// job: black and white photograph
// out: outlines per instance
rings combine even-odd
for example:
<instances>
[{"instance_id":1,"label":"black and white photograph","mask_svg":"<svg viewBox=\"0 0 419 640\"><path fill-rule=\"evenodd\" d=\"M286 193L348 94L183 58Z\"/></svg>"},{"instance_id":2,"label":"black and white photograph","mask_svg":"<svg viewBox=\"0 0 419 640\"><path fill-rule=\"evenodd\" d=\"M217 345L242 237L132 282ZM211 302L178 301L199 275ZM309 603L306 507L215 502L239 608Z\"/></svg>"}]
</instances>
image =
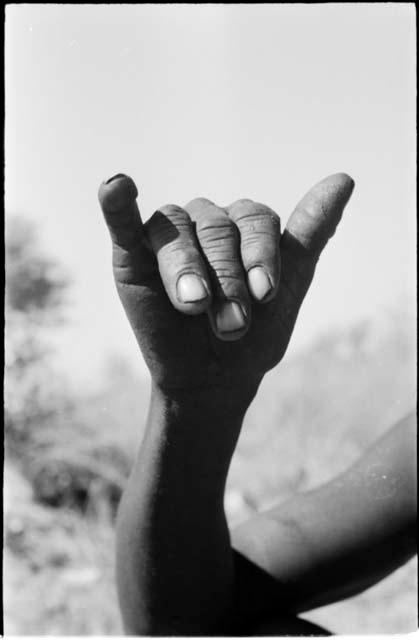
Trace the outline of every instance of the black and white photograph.
<instances>
[{"instance_id":1,"label":"black and white photograph","mask_svg":"<svg viewBox=\"0 0 419 640\"><path fill-rule=\"evenodd\" d=\"M402 636L418 631L417 501L417 447L416 8L414 3L287 3L6 4L5 13L5 282L3 623L5 636L273 637Z\"/></svg>"}]
</instances>

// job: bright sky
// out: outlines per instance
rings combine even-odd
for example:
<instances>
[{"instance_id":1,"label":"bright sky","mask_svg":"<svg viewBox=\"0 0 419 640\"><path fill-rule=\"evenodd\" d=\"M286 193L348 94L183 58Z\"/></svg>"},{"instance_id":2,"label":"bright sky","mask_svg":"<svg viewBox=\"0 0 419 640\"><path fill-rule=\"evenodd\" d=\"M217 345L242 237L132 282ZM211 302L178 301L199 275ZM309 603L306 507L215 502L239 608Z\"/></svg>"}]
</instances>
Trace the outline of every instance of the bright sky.
<instances>
[{"instance_id":1,"label":"bright sky","mask_svg":"<svg viewBox=\"0 0 419 640\"><path fill-rule=\"evenodd\" d=\"M415 16L413 3L300 5L85 5L19 4L6 7L6 208L9 215L20 213L38 221L43 246L66 266L73 278L71 326L59 339L60 354L71 375L84 383L95 378L108 351L125 355L142 371L135 344L114 291L110 261L110 245L97 202L98 183L116 172L127 172L137 181L144 220L158 207L169 202L183 204L196 196L205 196L224 206L243 196L267 203L280 214L284 224L303 192L328 174L344 170L356 180L356 189L337 234L327 248L297 325L291 349L297 349L321 332L368 317L378 317L387 306L404 305L415 296L416 227L415 204Z\"/></svg>"}]
</instances>

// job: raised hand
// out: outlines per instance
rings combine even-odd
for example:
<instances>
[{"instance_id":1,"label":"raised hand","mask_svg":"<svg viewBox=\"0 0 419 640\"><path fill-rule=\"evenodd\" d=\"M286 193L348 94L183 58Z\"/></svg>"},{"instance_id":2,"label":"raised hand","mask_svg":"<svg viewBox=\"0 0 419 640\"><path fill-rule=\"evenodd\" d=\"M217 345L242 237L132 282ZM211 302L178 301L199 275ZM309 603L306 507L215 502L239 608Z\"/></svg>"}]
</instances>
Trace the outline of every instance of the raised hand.
<instances>
[{"instance_id":1,"label":"raised hand","mask_svg":"<svg viewBox=\"0 0 419 640\"><path fill-rule=\"evenodd\" d=\"M336 227L354 186L351 178L339 173L316 185L300 202L281 236L279 218L269 207L243 199L224 209L205 199L194 200L182 208L173 204L160 208L143 226L136 202L137 190L132 180L119 174L100 187L99 196L113 242L113 266L118 292L152 375L153 381L146 430L119 510L117 529L117 583L122 615L127 633L135 635L238 635L237 587L233 556L223 502L228 469L246 411L265 372L274 366L285 353L300 307L312 279L319 254Z\"/></svg>"},{"instance_id":2,"label":"raised hand","mask_svg":"<svg viewBox=\"0 0 419 640\"><path fill-rule=\"evenodd\" d=\"M164 390L222 389L229 391L257 387L264 374L281 360L289 342L301 304L312 280L320 253L334 232L353 189L353 180L345 174L332 175L314 186L297 205L282 236L279 217L267 206L248 200L239 200L224 209L201 197L184 206L167 205L157 210L146 224L142 223L136 200L138 193L132 178L118 174L100 186L99 198L112 239L114 275L119 295L155 383Z\"/></svg>"}]
</instances>

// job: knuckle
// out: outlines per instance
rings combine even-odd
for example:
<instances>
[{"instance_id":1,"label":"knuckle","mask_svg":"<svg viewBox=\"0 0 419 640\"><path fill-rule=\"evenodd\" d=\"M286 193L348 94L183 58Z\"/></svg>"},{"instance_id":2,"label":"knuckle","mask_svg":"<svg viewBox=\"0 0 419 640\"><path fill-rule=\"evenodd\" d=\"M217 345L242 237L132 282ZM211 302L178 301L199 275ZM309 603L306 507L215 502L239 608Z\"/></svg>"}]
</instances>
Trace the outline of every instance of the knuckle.
<instances>
[{"instance_id":1,"label":"knuckle","mask_svg":"<svg viewBox=\"0 0 419 640\"><path fill-rule=\"evenodd\" d=\"M188 214L181 208L175 205L167 205L157 210L146 224L147 234L154 251L157 253L163 248L169 246L173 243L178 243L185 240L191 233L192 229L192 224Z\"/></svg>"},{"instance_id":2,"label":"knuckle","mask_svg":"<svg viewBox=\"0 0 419 640\"><path fill-rule=\"evenodd\" d=\"M242 239L253 238L257 238L260 236L279 236L281 227L279 216L273 211L264 205L253 203L253 206L246 206L237 213L235 217L235 222L239 228Z\"/></svg>"},{"instance_id":3,"label":"knuckle","mask_svg":"<svg viewBox=\"0 0 419 640\"><path fill-rule=\"evenodd\" d=\"M253 200L247 198L243 198L237 200L228 207L233 218L235 216L237 211L241 211L240 210L245 207L248 207L254 204Z\"/></svg>"},{"instance_id":4,"label":"knuckle","mask_svg":"<svg viewBox=\"0 0 419 640\"><path fill-rule=\"evenodd\" d=\"M235 221L239 220L243 217L247 215L252 214L255 210L257 205L252 200L248 199L242 199L235 202L231 207L231 218Z\"/></svg>"},{"instance_id":5,"label":"knuckle","mask_svg":"<svg viewBox=\"0 0 419 640\"><path fill-rule=\"evenodd\" d=\"M215 206L213 202L206 198L202 197L197 197L188 202L186 206L185 204L185 209L190 210L196 212L201 211L209 207L211 207Z\"/></svg>"},{"instance_id":6,"label":"knuckle","mask_svg":"<svg viewBox=\"0 0 419 640\"><path fill-rule=\"evenodd\" d=\"M198 235L201 245L204 250L232 251L236 238L234 231L228 228L224 229L222 228L214 228L210 227L202 230Z\"/></svg>"},{"instance_id":7,"label":"knuckle","mask_svg":"<svg viewBox=\"0 0 419 640\"><path fill-rule=\"evenodd\" d=\"M165 246L161 252L160 257L162 257L176 270L185 267L194 266L200 261L198 253L193 245L182 242L173 242Z\"/></svg>"},{"instance_id":8,"label":"knuckle","mask_svg":"<svg viewBox=\"0 0 419 640\"><path fill-rule=\"evenodd\" d=\"M203 218L197 222L197 234L202 245L207 246L216 246L231 245L237 238L237 229L227 216L218 216L214 215Z\"/></svg>"},{"instance_id":9,"label":"knuckle","mask_svg":"<svg viewBox=\"0 0 419 640\"><path fill-rule=\"evenodd\" d=\"M201 247L208 263L217 281L217 287L223 292L227 291L230 293L240 291L243 287L244 279L239 250L239 236L237 227L227 216L221 215L213 215L201 219L197 225L197 233Z\"/></svg>"},{"instance_id":10,"label":"knuckle","mask_svg":"<svg viewBox=\"0 0 419 640\"><path fill-rule=\"evenodd\" d=\"M190 224L190 218L188 214L184 209L177 205L169 204L159 208L152 216L151 220L156 219L158 224L163 222L164 218L169 221L175 225L184 225Z\"/></svg>"},{"instance_id":11,"label":"knuckle","mask_svg":"<svg viewBox=\"0 0 419 640\"><path fill-rule=\"evenodd\" d=\"M243 205L235 209L234 217L236 221L248 218L278 218L277 214L271 209L267 206L260 203L249 201L245 201Z\"/></svg>"}]
</instances>

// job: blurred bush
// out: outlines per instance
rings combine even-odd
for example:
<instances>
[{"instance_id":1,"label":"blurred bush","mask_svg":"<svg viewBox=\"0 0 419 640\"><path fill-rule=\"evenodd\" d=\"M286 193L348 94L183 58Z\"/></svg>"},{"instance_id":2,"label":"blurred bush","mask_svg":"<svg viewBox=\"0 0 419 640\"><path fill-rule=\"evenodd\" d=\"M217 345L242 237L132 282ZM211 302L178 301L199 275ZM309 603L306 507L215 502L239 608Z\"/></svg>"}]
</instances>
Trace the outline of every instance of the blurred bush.
<instances>
[{"instance_id":1,"label":"blurred bush","mask_svg":"<svg viewBox=\"0 0 419 640\"><path fill-rule=\"evenodd\" d=\"M63 321L63 310L66 290L69 282L55 262L43 256L39 247L34 226L23 218L11 217L6 226L6 263L5 320L5 416L6 444L10 452L15 455L24 454L26 446L33 440L35 431L56 413L56 405L60 404L60 410L65 411L69 409L60 389L48 368L48 330Z\"/></svg>"},{"instance_id":2,"label":"blurred bush","mask_svg":"<svg viewBox=\"0 0 419 640\"><path fill-rule=\"evenodd\" d=\"M147 393L132 375L127 364L115 357L110 359L107 386L98 395L77 397L71 391L64 373L55 369L51 363L50 333L64 324L70 280L57 262L44 254L34 226L22 217L9 217L6 229L6 271L5 426L6 453L31 483L36 498L51 506L70 506L84 511L107 510L113 516L132 461L134 433L140 429L135 423L137 417L141 427L141 411L133 412L132 399L147 398ZM124 414L126 418L121 432L121 418ZM132 435L127 437L127 429Z\"/></svg>"}]
</instances>

